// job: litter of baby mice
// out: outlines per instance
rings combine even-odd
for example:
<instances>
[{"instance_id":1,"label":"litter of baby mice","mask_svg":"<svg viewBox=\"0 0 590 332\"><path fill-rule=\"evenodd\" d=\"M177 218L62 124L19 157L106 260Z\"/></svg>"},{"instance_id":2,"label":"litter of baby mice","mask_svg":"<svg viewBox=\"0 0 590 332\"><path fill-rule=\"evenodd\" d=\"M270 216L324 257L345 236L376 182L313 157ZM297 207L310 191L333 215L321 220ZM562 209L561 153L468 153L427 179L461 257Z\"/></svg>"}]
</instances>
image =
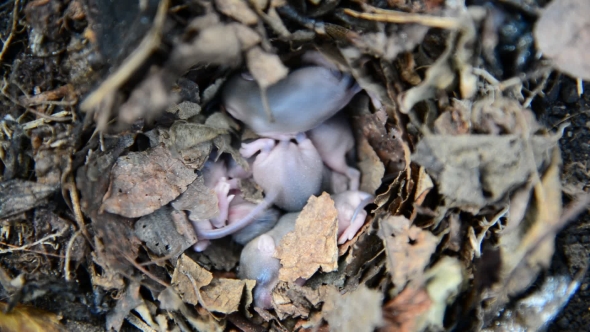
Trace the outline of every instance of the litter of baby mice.
<instances>
[{"instance_id":1,"label":"litter of baby mice","mask_svg":"<svg viewBox=\"0 0 590 332\"><path fill-rule=\"evenodd\" d=\"M247 122L243 124L261 137L253 141L242 143L239 151L242 157L249 160L253 179L264 191L265 199L256 206L251 206L248 213L244 213L241 219L227 222L228 211L232 210L232 202L240 192L234 184L230 195L230 182L235 184L238 178L227 179L226 166L218 161L205 169L205 182L214 188L225 187L221 194L217 188L220 216L207 222L202 220L194 223L200 242L194 246L199 252L206 248L210 240L228 236L257 221L257 216L262 214L273 205L284 211L291 212L300 211L311 196L320 194L326 176L331 177L331 172L340 173L349 179L345 188L366 198L373 194L358 192L360 173L356 168L349 166L347 160L354 160L354 137L347 116L340 112L359 90L358 86L350 76L325 67L304 67L293 71L286 78L271 86L266 91L274 121L268 119L263 109L261 98L261 91L253 81L243 75L236 75L222 89L223 105L231 115ZM321 88L313 88L309 83L317 80ZM356 233L349 230L344 238L350 239ZM354 226L357 231L362 225L363 221L356 221ZM325 173L325 165L332 171ZM357 202L360 207L362 199ZM358 210L354 205L353 211Z\"/></svg>"},{"instance_id":2,"label":"litter of baby mice","mask_svg":"<svg viewBox=\"0 0 590 332\"><path fill-rule=\"evenodd\" d=\"M150 1L14 0L2 5L0 32L4 41L0 55L5 73L0 96L5 114L0 121L0 285L0 330L81 330L91 328L118 331L329 331L357 332L492 331L507 326L530 331L588 325L584 315L573 314L588 278L579 263L588 252L572 238L583 239L587 218L565 228L587 205L588 116L583 105L590 97L582 63L585 48L583 31L590 7L583 0L519 1L332 1L158 0ZM568 47L552 42L560 30Z\"/></svg>"}]
</instances>

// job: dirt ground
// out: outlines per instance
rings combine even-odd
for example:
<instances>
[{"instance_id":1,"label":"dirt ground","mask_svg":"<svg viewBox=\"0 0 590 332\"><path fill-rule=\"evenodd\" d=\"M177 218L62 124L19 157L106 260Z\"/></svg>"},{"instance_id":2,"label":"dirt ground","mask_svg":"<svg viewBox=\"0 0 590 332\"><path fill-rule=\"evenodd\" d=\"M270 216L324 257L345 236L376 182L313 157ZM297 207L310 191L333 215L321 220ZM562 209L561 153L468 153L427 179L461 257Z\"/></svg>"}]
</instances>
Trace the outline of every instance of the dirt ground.
<instances>
[{"instance_id":1,"label":"dirt ground","mask_svg":"<svg viewBox=\"0 0 590 332\"><path fill-rule=\"evenodd\" d=\"M0 4L0 161L0 331L405 331L501 331L505 329L581 331L590 325L590 215L589 211L590 105L589 33L582 28L590 16L590 6L583 0L475 0L462 3L440 0L335 1L165 0L119 1L87 0L13 0ZM349 173L333 170L323 155L298 161L302 136L273 137L256 125L262 122L270 128L281 121L279 106L282 100L315 108L304 115L312 119L329 100L347 100L337 110L349 129L333 135L337 143L352 141L344 162L360 174L359 190L354 190ZM304 196L306 204L292 209L274 197L252 231L220 239L205 237L232 224L232 215L267 202L274 188L287 189L292 182L309 184L317 178L318 191ZM257 257L249 261L243 256L273 232L286 211L297 211L290 230L273 241L269 265ZM265 152L274 153L289 142L291 150L275 160L278 167L256 171L259 155L246 156L244 147L258 138L275 143ZM299 162L275 187L266 187L265 176ZM329 115L302 131L310 137ZM249 102L260 106L245 116L238 111ZM346 86L332 87L322 70ZM358 216L366 223L348 234ZM227 216L223 217L223 201L229 198ZM295 80L307 68L316 68ZM322 141L306 140L319 147Z\"/></svg>"}]
</instances>

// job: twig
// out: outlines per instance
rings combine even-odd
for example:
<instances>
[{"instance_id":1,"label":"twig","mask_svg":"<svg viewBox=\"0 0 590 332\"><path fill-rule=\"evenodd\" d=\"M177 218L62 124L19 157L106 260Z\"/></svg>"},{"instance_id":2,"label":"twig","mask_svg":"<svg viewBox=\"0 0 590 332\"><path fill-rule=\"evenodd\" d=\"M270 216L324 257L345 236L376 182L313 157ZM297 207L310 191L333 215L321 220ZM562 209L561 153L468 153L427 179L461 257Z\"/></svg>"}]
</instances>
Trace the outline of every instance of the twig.
<instances>
[{"instance_id":1,"label":"twig","mask_svg":"<svg viewBox=\"0 0 590 332\"><path fill-rule=\"evenodd\" d=\"M125 318L129 323L133 325L140 330L146 332L158 332L132 313L128 313L130 314Z\"/></svg>"},{"instance_id":2,"label":"twig","mask_svg":"<svg viewBox=\"0 0 590 332\"><path fill-rule=\"evenodd\" d=\"M113 74L108 77L99 87L99 88L89 95L79 107L84 111L89 111L99 104L107 95L111 94L123 85L129 78L133 74L142 66L154 50L158 48L160 44L162 36L162 32L170 0L162 0L160 2L156 16L154 20L154 24L150 31L144 38L136 50L125 60L120 68Z\"/></svg>"},{"instance_id":3,"label":"twig","mask_svg":"<svg viewBox=\"0 0 590 332\"><path fill-rule=\"evenodd\" d=\"M14 2L13 13L13 17L11 29L10 33L7 38L7 39L3 41L3 46L1 51L0 52L0 63L2 63L3 59L4 56L14 36L18 21L18 8L20 1L21 0L15 0Z\"/></svg>"},{"instance_id":4,"label":"twig","mask_svg":"<svg viewBox=\"0 0 590 332\"><path fill-rule=\"evenodd\" d=\"M391 23L415 23L430 27L452 30L460 28L461 24L458 19L452 18L415 14L397 11L381 9L366 5L362 7L370 9L372 13L362 13L346 8L344 9L344 13L352 17L375 21Z\"/></svg>"},{"instance_id":5,"label":"twig","mask_svg":"<svg viewBox=\"0 0 590 332\"><path fill-rule=\"evenodd\" d=\"M81 230L78 230L70 239L66 248L65 262L64 267L64 273L66 282L71 280L70 263L70 256L71 256L70 252L72 251L75 239L81 234Z\"/></svg>"},{"instance_id":6,"label":"twig","mask_svg":"<svg viewBox=\"0 0 590 332\"><path fill-rule=\"evenodd\" d=\"M0 250L0 254L9 253L13 253L11 252L26 250L27 248L35 246L41 244L50 244L48 243L44 243L46 242L61 236L69 229L69 226L66 226L56 233L48 235L49 236L44 237L41 239L32 243L24 245L23 246ZM10 245L6 244L4 244L8 246Z\"/></svg>"}]
</instances>

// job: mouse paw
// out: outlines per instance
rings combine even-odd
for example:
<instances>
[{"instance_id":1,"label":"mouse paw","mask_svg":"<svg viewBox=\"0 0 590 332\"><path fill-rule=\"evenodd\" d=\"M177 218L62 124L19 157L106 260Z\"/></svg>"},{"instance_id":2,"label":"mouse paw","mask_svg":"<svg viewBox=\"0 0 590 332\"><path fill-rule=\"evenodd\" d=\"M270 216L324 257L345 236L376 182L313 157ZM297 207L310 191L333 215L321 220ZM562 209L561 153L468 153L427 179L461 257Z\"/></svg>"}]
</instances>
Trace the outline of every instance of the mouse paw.
<instances>
[{"instance_id":1,"label":"mouse paw","mask_svg":"<svg viewBox=\"0 0 590 332\"><path fill-rule=\"evenodd\" d=\"M263 139L258 139L250 143L242 143L241 147L239 151L241 155L245 158L249 158L256 154L256 153L260 151L267 152L273 149L276 144L273 139L265 138L261 138Z\"/></svg>"},{"instance_id":2,"label":"mouse paw","mask_svg":"<svg viewBox=\"0 0 590 332\"><path fill-rule=\"evenodd\" d=\"M360 182L360 171L355 168L351 167L348 167L347 172L346 174L350 181L349 188L350 191L357 191L359 190Z\"/></svg>"},{"instance_id":3,"label":"mouse paw","mask_svg":"<svg viewBox=\"0 0 590 332\"><path fill-rule=\"evenodd\" d=\"M229 193L232 188L232 184L224 177L222 177L215 186L214 190L218 200L219 215L216 217L211 219L212 224L217 228L221 227L225 225L228 217L229 206L235 195L229 195Z\"/></svg>"},{"instance_id":4,"label":"mouse paw","mask_svg":"<svg viewBox=\"0 0 590 332\"><path fill-rule=\"evenodd\" d=\"M342 244L352 239L358 232L363 225L367 215L367 211L361 210L357 215L355 219L350 224L342 233L339 237L338 240L338 244Z\"/></svg>"},{"instance_id":5,"label":"mouse paw","mask_svg":"<svg viewBox=\"0 0 590 332\"><path fill-rule=\"evenodd\" d=\"M214 229L210 221L208 220L198 220L196 221L192 221L193 226L197 234L197 242L193 245L193 249L197 252L201 252L205 250L211 243L211 241L206 239L201 239L199 236L199 231L208 230Z\"/></svg>"}]
</instances>

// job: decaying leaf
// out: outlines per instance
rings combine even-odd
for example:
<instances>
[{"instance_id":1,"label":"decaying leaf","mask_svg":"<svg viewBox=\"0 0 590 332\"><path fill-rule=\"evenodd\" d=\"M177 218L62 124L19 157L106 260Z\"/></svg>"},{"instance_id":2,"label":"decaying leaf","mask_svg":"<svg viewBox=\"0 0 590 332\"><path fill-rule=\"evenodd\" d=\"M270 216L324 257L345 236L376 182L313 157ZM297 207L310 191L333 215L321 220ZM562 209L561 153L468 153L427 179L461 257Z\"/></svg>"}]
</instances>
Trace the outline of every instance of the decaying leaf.
<instances>
[{"instance_id":1,"label":"decaying leaf","mask_svg":"<svg viewBox=\"0 0 590 332\"><path fill-rule=\"evenodd\" d=\"M358 144L359 161L358 166L362 174L360 186L360 190L369 193L375 193L380 186L383 176L385 173L385 167L374 150L369 144L366 139L360 139L357 144Z\"/></svg>"},{"instance_id":2,"label":"decaying leaf","mask_svg":"<svg viewBox=\"0 0 590 332\"><path fill-rule=\"evenodd\" d=\"M506 310L486 328L481 330L484 332L497 332L504 331L506 327L510 326L513 330L530 331L544 331L557 315L559 311L567 302L579 287L579 280L572 280L566 276L557 276L547 278L536 291L524 298L518 300L512 308Z\"/></svg>"},{"instance_id":3,"label":"decaying leaf","mask_svg":"<svg viewBox=\"0 0 590 332\"><path fill-rule=\"evenodd\" d=\"M256 24L258 21L258 17L256 14L248 5L245 0L216 0L215 4L218 10L224 14L244 24L249 25Z\"/></svg>"},{"instance_id":4,"label":"decaying leaf","mask_svg":"<svg viewBox=\"0 0 590 332\"><path fill-rule=\"evenodd\" d=\"M283 319L287 317L300 317L307 318L314 307L317 308L319 303L324 302L327 296L327 289L331 286L321 286L316 289L300 286L294 283L289 283L281 281L277 285L273 290L272 295L272 304L279 319Z\"/></svg>"},{"instance_id":5,"label":"decaying leaf","mask_svg":"<svg viewBox=\"0 0 590 332\"><path fill-rule=\"evenodd\" d=\"M288 73L288 68L284 66L276 54L271 54L264 51L259 47L256 47L247 52L247 63L249 71L263 90L272 85L285 78Z\"/></svg>"},{"instance_id":6,"label":"decaying leaf","mask_svg":"<svg viewBox=\"0 0 590 332\"><path fill-rule=\"evenodd\" d=\"M535 27L534 32L535 40L538 47L543 53L543 55L553 60L556 67L560 70L574 77L578 77L586 80L590 80L590 56L588 52L590 48L590 32L588 29L590 13L590 2L583 0L554 0L544 9Z\"/></svg>"},{"instance_id":7,"label":"decaying leaf","mask_svg":"<svg viewBox=\"0 0 590 332\"><path fill-rule=\"evenodd\" d=\"M195 123L189 123L181 121L177 121L171 127L169 132L172 140L177 151L182 151L197 146L202 143L209 141L220 135L228 133L226 129L217 128Z\"/></svg>"},{"instance_id":8,"label":"decaying leaf","mask_svg":"<svg viewBox=\"0 0 590 332\"><path fill-rule=\"evenodd\" d=\"M105 195L101 209L130 218L134 218L149 214L173 200L186 190L187 186L195 180L197 176L194 171L188 168L179 160L173 157L167 149L162 147L157 147L144 152L133 152L118 159L111 172L111 183L108 191Z\"/></svg>"},{"instance_id":9,"label":"decaying leaf","mask_svg":"<svg viewBox=\"0 0 590 332\"><path fill-rule=\"evenodd\" d=\"M172 202L172 207L179 211L189 211L189 219L193 221L209 219L219 215L218 200L214 190L205 186L203 177L199 177L192 183L188 187L186 191L182 194L176 200Z\"/></svg>"},{"instance_id":10,"label":"decaying leaf","mask_svg":"<svg viewBox=\"0 0 590 332\"><path fill-rule=\"evenodd\" d=\"M296 220L295 232L286 234L278 248L275 256L281 260L282 267L279 271L279 279L293 282L299 278L307 279L313 275L319 267L322 271L327 272L337 269L338 249L336 239L338 227L337 218L338 213L328 193L324 193L318 197L312 196Z\"/></svg>"},{"instance_id":11,"label":"decaying leaf","mask_svg":"<svg viewBox=\"0 0 590 332\"><path fill-rule=\"evenodd\" d=\"M465 279L465 273L461 264L457 259L451 257L445 256L427 271L424 276L427 281L425 288L432 303L428 310L424 315L424 319L419 320L419 324L416 330L423 330L427 325L437 330L444 330L444 326L443 322L445 317L445 312L447 308L455 299L458 294Z\"/></svg>"},{"instance_id":12,"label":"decaying leaf","mask_svg":"<svg viewBox=\"0 0 590 332\"><path fill-rule=\"evenodd\" d=\"M166 111L169 113L176 114L179 119L184 120L188 119L192 117L201 113L201 106L195 102L184 101L180 103L168 108Z\"/></svg>"},{"instance_id":13,"label":"decaying leaf","mask_svg":"<svg viewBox=\"0 0 590 332\"><path fill-rule=\"evenodd\" d=\"M557 232L563 225L564 220L560 218L562 210L561 199L561 183L559 177L559 166L561 162L559 151L555 148L552 163L542 177L541 182L536 184L533 189L533 193L523 220L507 220L508 225L515 223L519 226L509 229L500 239L499 245L502 261L500 275L503 279L494 285L488 296L494 298L495 306L500 306L508 301L508 296L517 294L525 289L534 281L539 270L549 265L554 249L554 239Z\"/></svg>"},{"instance_id":14,"label":"decaying leaf","mask_svg":"<svg viewBox=\"0 0 590 332\"><path fill-rule=\"evenodd\" d=\"M410 285L386 304L383 309L384 313L385 325L380 331L401 332L413 332L418 330L419 322L423 317L424 313L431 307L432 301L425 289L415 288Z\"/></svg>"},{"instance_id":15,"label":"decaying leaf","mask_svg":"<svg viewBox=\"0 0 590 332\"><path fill-rule=\"evenodd\" d=\"M178 261L172 277L172 281L171 282L174 288L182 298L184 302L196 305L201 301L200 289L205 286L210 284L213 279L213 275L208 271L203 268L185 254L183 254Z\"/></svg>"},{"instance_id":16,"label":"decaying leaf","mask_svg":"<svg viewBox=\"0 0 590 332\"><path fill-rule=\"evenodd\" d=\"M406 282L422 277L425 268L430 261L431 256L434 252L440 240L430 232L412 225L408 219L402 216L389 216L380 220L380 230L378 234L383 240L385 244L387 256L387 266L389 271L392 276L392 281L399 290L405 286Z\"/></svg>"},{"instance_id":17,"label":"decaying leaf","mask_svg":"<svg viewBox=\"0 0 590 332\"><path fill-rule=\"evenodd\" d=\"M527 181L530 175L534 173L547 159L547 151L557 143L552 137L534 136L528 142L515 135L494 136L490 135L448 136L431 135L425 137L419 142L413 155L412 160L424 167L437 181L439 192L445 196L447 207L459 207L466 211L476 212L483 207L493 203L506 196L509 192ZM529 144L532 151L529 153Z\"/></svg>"},{"instance_id":18,"label":"decaying leaf","mask_svg":"<svg viewBox=\"0 0 590 332\"><path fill-rule=\"evenodd\" d=\"M60 332L65 331L64 327L60 324L58 316L56 314L31 307L18 305L9 312L5 312L9 305L0 302L0 331L7 332Z\"/></svg>"},{"instance_id":19,"label":"decaying leaf","mask_svg":"<svg viewBox=\"0 0 590 332\"><path fill-rule=\"evenodd\" d=\"M33 208L47 203L47 198L53 194L58 189L54 186L39 184L35 182L15 179L0 183L0 218L5 218L18 213L26 211Z\"/></svg>"},{"instance_id":20,"label":"decaying leaf","mask_svg":"<svg viewBox=\"0 0 590 332\"><path fill-rule=\"evenodd\" d=\"M107 329L114 329L115 331L119 331L123 323L124 319L128 316L131 311L144 302L139 292L140 285L136 282L132 282L127 288L124 293L119 299L115 307L107 316L106 323Z\"/></svg>"},{"instance_id":21,"label":"decaying leaf","mask_svg":"<svg viewBox=\"0 0 590 332\"><path fill-rule=\"evenodd\" d=\"M322 309L325 320L329 323L330 331L355 332L360 332L365 331L369 332L382 325L383 321L381 308L383 299L381 292L370 289L363 285L353 292L342 295L336 290L332 290L332 296L327 299Z\"/></svg>"},{"instance_id":22,"label":"decaying leaf","mask_svg":"<svg viewBox=\"0 0 590 332\"><path fill-rule=\"evenodd\" d=\"M201 288L202 305L208 310L221 313L228 314L238 311L241 300L243 296L244 292L251 293L257 281L251 280L228 279L224 278L214 278L210 284Z\"/></svg>"},{"instance_id":23,"label":"decaying leaf","mask_svg":"<svg viewBox=\"0 0 590 332\"><path fill-rule=\"evenodd\" d=\"M166 256L177 257L196 242L197 240L193 226L187 219L183 212L175 211L167 207L163 207L151 214L140 218L135 224L135 233L139 239L146 243L147 247L156 254L160 256Z\"/></svg>"},{"instance_id":24,"label":"decaying leaf","mask_svg":"<svg viewBox=\"0 0 590 332\"><path fill-rule=\"evenodd\" d=\"M212 274L200 266L194 261L186 255L182 255L178 261L176 268L172 277L172 284L181 297L184 302L195 305L199 303L208 310L227 314L238 311L244 292L251 293L255 285L255 281L251 280L244 280L220 278L213 278Z\"/></svg>"}]
</instances>

